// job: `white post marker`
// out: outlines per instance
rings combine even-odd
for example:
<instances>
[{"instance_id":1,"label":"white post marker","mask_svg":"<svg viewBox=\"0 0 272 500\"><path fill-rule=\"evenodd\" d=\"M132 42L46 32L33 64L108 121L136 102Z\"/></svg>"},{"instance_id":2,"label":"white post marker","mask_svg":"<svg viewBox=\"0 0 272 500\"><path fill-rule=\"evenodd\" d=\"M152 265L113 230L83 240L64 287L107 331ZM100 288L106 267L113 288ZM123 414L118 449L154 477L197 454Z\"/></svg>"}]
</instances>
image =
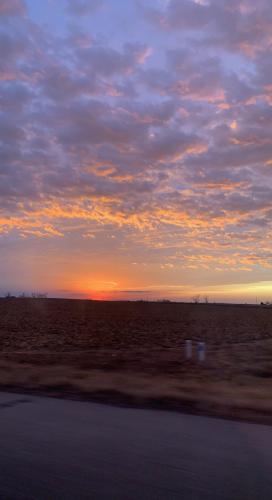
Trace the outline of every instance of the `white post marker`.
<instances>
[{"instance_id":1,"label":"white post marker","mask_svg":"<svg viewBox=\"0 0 272 500\"><path fill-rule=\"evenodd\" d=\"M192 357L192 341L190 340L186 340L185 343L185 349L186 359L191 359Z\"/></svg>"},{"instance_id":2,"label":"white post marker","mask_svg":"<svg viewBox=\"0 0 272 500\"><path fill-rule=\"evenodd\" d=\"M198 361L200 362L204 362L206 357L206 343L204 342L198 342L197 351L198 357Z\"/></svg>"}]
</instances>

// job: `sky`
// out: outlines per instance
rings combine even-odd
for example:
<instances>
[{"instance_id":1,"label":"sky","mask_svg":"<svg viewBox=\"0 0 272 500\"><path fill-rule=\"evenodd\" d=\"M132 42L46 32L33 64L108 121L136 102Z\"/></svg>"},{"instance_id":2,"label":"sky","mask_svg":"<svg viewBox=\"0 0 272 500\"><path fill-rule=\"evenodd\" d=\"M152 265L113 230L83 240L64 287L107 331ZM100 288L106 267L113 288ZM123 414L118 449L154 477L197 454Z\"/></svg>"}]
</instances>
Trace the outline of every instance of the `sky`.
<instances>
[{"instance_id":1,"label":"sky","mask_svg":"<svg viewBox=\"0 0 272 500\"><path fill-rule=\"evenodd\" d=\"M0 0L0 293L41 292L50 296L103 299L188 300L197 295L208 297L210 301L251 302L272 299L272 57L272 8L269 0L126 0Z\"/></svg>"}]
</instances>

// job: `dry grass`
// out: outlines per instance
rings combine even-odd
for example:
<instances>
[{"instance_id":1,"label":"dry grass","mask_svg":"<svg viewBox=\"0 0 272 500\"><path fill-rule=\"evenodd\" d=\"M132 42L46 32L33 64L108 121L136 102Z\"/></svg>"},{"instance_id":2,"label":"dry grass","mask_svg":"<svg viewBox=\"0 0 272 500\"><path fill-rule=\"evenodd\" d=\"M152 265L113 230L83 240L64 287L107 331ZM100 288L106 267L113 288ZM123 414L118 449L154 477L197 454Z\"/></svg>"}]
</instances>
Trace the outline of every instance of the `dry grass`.
<instances>
[{"instance_id":1,"label":"dry grass","mask_svg":"<svg viewBox=\"0 0 272 500\"><path fill-rule=\"evenodd\" d=\"M233 381L198 380L189 378L179 379L177 377L161 375L149 375L138 373L111 372L102 370L80 370L66 365L54 366L41 366L29 364L1 362L0 367L1 386L5 389L12 390L22 389L51 395L94 399L107 402L131 404L205 413L226 417L234 417L266 423L271 423L272 407L271 384L266 381L262 384L254 383L237 383Z\"/></svg>"}]
</instances>

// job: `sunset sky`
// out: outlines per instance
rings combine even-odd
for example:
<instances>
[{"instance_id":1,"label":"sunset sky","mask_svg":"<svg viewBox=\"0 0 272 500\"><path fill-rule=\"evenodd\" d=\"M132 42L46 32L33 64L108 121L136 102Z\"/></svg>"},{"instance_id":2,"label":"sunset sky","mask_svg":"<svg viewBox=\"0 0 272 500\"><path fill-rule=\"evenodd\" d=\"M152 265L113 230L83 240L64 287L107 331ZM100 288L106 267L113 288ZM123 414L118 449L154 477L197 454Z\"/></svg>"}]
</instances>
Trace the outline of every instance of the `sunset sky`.
<instances>
[{"instance_id":1,"label":"sunset sky","mask_svg":"<svg viewBox=\"0 0 272 500\"><path fill-rule=\"evenodd\" d=\"M214 301L252 302L272 299L272 11L270 0L0 0L0 51L1 91L0 136L1 144L0 185L0 294L39 291L51 296L123 299L128 298L188 300L197 293Z\"/></svg>"}]
</instances>

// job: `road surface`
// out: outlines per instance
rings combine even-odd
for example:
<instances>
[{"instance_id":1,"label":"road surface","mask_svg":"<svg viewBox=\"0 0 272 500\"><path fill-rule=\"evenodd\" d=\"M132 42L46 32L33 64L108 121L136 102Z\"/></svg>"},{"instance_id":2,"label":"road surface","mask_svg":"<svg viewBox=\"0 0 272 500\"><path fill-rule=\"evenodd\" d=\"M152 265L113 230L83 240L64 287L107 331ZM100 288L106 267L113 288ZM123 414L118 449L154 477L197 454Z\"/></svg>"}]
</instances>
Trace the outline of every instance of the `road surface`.
<instances>
[{"instance_id":1,"label":"road surface","mask_svg":"<svg viewBox=\"0 0 272 500\"><path fill-rule=\"evenodd\" d=\"M272 500L272 427L228 421L161 411L127 409L82 402L0 393L0 498L5 500L30 499L62 499L170 500Z\"/></svg>"}]
</instances>

